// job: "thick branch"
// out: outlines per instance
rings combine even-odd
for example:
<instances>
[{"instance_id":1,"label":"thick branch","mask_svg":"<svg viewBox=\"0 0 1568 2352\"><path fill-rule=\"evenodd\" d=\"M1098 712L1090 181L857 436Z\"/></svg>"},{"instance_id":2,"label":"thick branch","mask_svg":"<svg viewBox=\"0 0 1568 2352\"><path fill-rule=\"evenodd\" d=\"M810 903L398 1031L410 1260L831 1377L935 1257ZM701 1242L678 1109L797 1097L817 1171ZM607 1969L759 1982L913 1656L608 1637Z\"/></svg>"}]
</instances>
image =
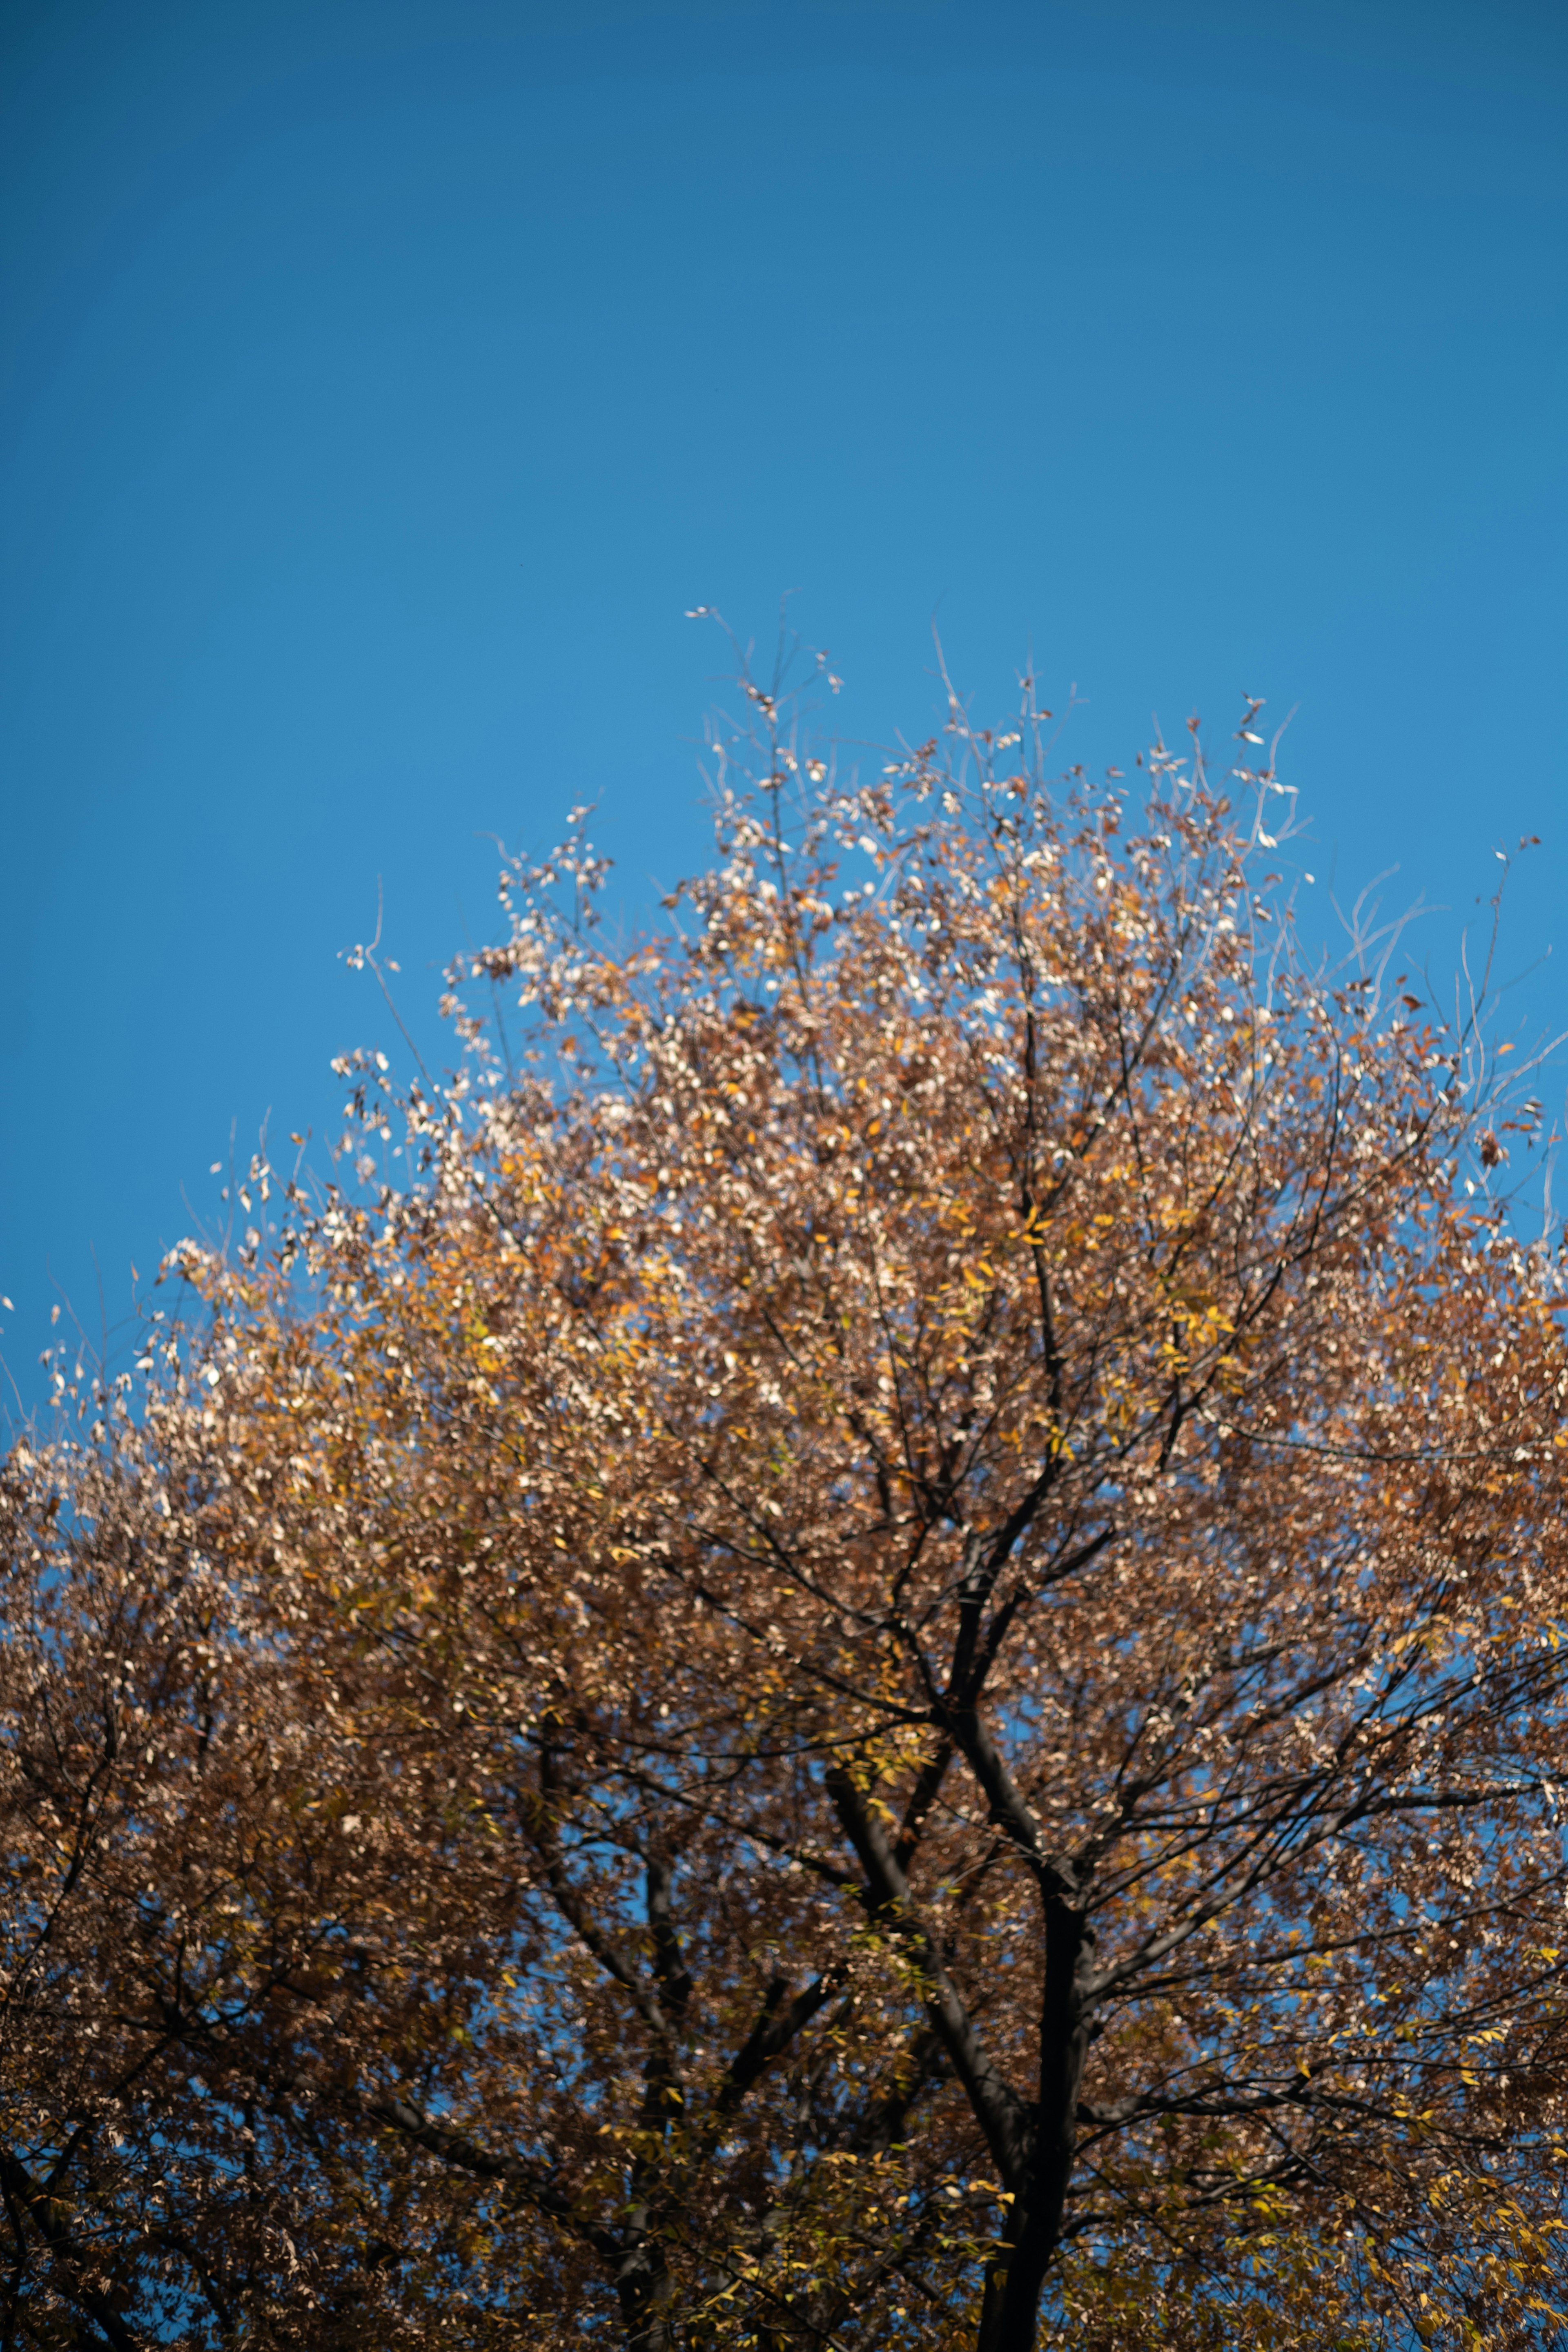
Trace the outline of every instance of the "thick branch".
<instances>
[{"instance_id":1,"label":"thick branch","mask_svg":"<svg viewBox=\"0 0 1568 2352\"><path fill-rule=\"evenodd\" d=\"M62 2284L67 2298L89 2316L115 2352L142 2352L142 2338L123 2323L107 2300L86 2284L81 2274L91 2267L89 2255L73 2239L59 2210L61 2201L57 2191L43 2189L14 2152L0 2147L0 2178L9 2197L26 2214L63 2276Z\"/></svg>"},{"instance_id":2,"label":"thick branch","mask_svg":"<svg viewBox=\"0 0 1568 2352\"><path fill-rule=\"evenodd\" d=\"M888 1917L895 1931L918 1958L928 1984L926 2011L961 2080L1005 2186L1015 2189L1025 2175L1030 2159L1032 2134L1026 2108L984 2052L968 2013L935 1948L914 1912L907 1882L880 1822L847 1771L840 1768L827 1775L827 1789L867 1877L868 1908Z\"/></svg>"},{"instance_id":3,"label":"thick branch","mask_svg":"<svg viewBox=\"0 0 1568 2352\"><path fill-rule=\"evenodd\" d=\"M730 2063L716 2098L716 2108L722 2116L731 2116L773 2059L781 2054L841 1985L847 1970L840 1965L829 1969L784 2006L787 1980L776 1975L768 1985L761 2015L749 2037Z\"/></svg>"}]
</instances>

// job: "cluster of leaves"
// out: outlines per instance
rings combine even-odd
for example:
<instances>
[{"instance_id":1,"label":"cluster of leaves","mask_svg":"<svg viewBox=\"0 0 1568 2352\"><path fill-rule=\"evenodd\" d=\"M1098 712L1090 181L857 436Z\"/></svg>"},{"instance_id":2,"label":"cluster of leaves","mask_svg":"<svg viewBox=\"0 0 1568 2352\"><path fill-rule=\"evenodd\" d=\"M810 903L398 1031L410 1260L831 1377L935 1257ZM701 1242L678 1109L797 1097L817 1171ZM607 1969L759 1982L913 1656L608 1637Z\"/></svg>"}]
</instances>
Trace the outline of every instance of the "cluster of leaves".
<instances>
[{"instance_id":1,"label":"cluster of leaves","mask_svg":"<svg viewBox=\"0 0 1568 2352\"><path fill-rule=\"evenodd\" d=\"M509 936L466 968L524 1016L521 1039L450 1001L468 1056L458 1080L395 1094L376 1056L347 1064L366 1161L396 1130L413 1173L363 1195L289 1186L274 1244L179 1254L204 1313L160 1328L136 1392L84 1385L79 1433L16 1448L5 1470L0 1748L7 1873L0 1991L0 2288L14 2344L733 2347L1544 2346L1560 2340L1568 1879L1557 1783L1568 1681L1563 1254L1519 1244L1492 1193L1502 1119L1485 1044L1358 974L1338 988L1303 970L1265 822L1279 780L1247 748L1224 782L1157 744L1142 793L1043 782L1042 713L993 737L963 719L866 784L806 755L774 693L748 682L753 731L716 741L717 862L671 898L666 934L612 948L595 916L606 869L577 825L552 859L504 874Z\"/></svg>"}]
</instances>

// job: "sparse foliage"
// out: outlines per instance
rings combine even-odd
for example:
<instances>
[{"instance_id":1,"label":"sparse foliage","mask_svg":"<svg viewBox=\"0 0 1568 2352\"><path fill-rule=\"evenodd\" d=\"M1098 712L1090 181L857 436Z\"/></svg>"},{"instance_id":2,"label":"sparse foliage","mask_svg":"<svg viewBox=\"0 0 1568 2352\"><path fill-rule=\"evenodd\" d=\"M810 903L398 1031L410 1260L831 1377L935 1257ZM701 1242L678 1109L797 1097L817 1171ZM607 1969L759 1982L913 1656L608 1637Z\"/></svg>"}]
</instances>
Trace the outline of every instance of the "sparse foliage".
<instances>
[{"instance_id":1,"label":"sparse foliage","mask_svg":"<svg viewBox=\"0 0 1568 2352\"><path fill-rule=\"evenodd\" d=\"M517 1039L452 1001L467 1066L445 1093L352 1066L361 1142L408 1150L403 1187L285 1195L282 1227L237 1256L184 1251L205 1318L162 1325L135 1397L82 1386L89 1433L16 1448L5 1473L5 1911L0 2267L10 2344L740 2347L1541 2347L1563 2341L1566 1874L1560 1802L1568 1616L1562 1250L1522 1244L1494 1192L1510 1131L1480 1024L1447 1024L1375 972L1332 982L1305 969L1268 823L1280 788L1249 712L1225 780L1156 745L1142 788L1045 783L1040 712L992 737L963 718L868 785L809 757L776 693L748 682L754 733L715 740L718 861L671 897L668 931L616 949L595 919L605 871L580 828L545 866L506 869L509 936L467 969L525 1017Z\"/></svg>"}]
</instances>

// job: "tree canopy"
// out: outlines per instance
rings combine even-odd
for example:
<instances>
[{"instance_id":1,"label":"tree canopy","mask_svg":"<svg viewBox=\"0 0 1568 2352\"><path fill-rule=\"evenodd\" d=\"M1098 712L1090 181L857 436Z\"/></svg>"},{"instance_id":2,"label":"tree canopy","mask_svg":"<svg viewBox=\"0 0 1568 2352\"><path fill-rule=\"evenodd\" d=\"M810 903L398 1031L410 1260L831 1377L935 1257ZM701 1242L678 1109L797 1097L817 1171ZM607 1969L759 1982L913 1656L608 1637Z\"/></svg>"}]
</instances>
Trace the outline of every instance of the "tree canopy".
<instances>
[{"instance_id":1,"label":"tree canopy","mask_svg":"<svg viewBox=\"0 0 1568 2352\"><path fill-rule=\"evenodd\" d=\"M868 782L814 756L777 695L748 680L750 730L714 740L717 854L648 937L612 940L583 812L553 857L503 871L507 935L453 982L462 1068L443 1086L349 1057L360 1178L316 1187L254 1164L242 1246L178 1254L200 1307L164 1310L133 1381L59 1369L62 1433L16 1446L5 1468L0 1723L7 1886L0 2000L0 2287L16 2345L805 2347L1542 2347L1562 2341L1568 1874L1561 1809L1568 1621L1563 1245L1523 1239L1497 1186L1538 1129L1535 1098L1503 1087L1483 1014L1446 1020L1378 961L1326 974L1297 945L1275 771L1249 709L1224 774L1158 743L1127 779L1047 781L1046 713L987 733L963 717Z\"/></svg>"}]
</instances>

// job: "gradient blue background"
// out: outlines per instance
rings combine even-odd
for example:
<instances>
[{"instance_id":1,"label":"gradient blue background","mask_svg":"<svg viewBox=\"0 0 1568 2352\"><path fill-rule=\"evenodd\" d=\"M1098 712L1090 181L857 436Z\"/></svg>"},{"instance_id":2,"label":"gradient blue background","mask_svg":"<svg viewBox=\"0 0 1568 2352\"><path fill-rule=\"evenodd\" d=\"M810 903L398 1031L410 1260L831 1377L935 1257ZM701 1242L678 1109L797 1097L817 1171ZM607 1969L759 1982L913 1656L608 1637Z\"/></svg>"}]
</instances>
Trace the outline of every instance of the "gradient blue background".
<instances>
[{"instance_id":1,"label":"gradient blue background","mask_svg":"<svg viewBox=\"0 0 1568 2352\"><path fill-rule=\"evenodd\" d=\"M91 1336L121 1321L163 1246L219 1210L209 1161L335 1111L328 1056L356 1041L401 1049L372 982L336 960L374 925L378 874L411 1026L428 1041L439 963L494 922L492 833L542 846L570 802L595 799L630 913L705 853L694 745L723 667L720 640L681 617L701 601L767 640L781 591L847 679L834 723L862 740L922 730L933 709L930 622L981 707L1002 707L1031 644L1047 700L1080 691L1064 756L1129 764L1156 708L1170 729L1194 709L1227 732L1243 688L1299 709L1285 765L1314 822L1320 904L1397 863L1389 898L1440 901L1415 950L1451 971L1460 916L1496 884L1495 845L1545 835L1510 883L1508 971L1559 946L1509 1000L1530 1027L1568 1022L1568 764L1563 751L1568 9L1521 0L1057 5L652 5L472 0L10 0L0 19L4 352L0 392L0 708L5 888L0 983L0 1346L30 1401L51 1299L65 1292Z\"/></svg>"}]
</instances>

